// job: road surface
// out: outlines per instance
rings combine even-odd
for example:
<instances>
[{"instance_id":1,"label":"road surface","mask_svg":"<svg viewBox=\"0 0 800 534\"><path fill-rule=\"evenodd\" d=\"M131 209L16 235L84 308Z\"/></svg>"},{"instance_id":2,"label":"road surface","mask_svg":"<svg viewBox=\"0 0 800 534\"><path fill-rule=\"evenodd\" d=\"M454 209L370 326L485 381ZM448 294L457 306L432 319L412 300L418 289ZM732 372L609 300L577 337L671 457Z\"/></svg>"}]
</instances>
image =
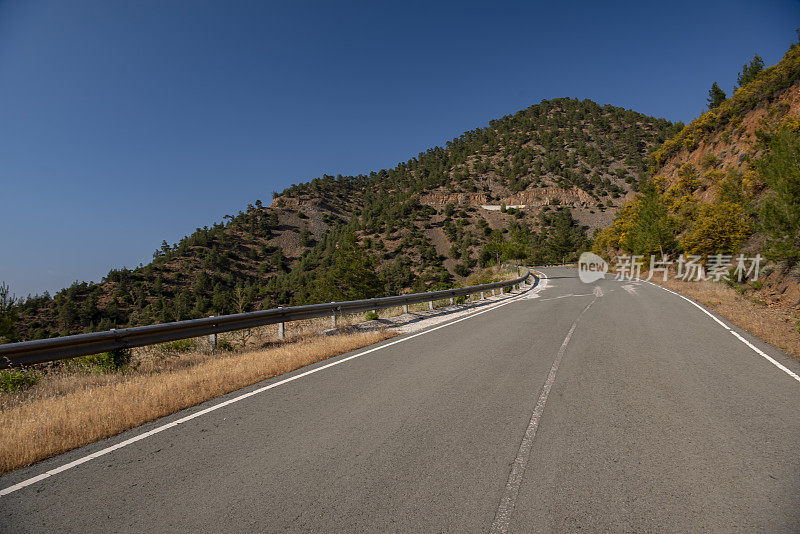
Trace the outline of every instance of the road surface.
<instances>
[{"instance_id":1,"label":"road surface","mask_svg":"<svg viewBox=\"0 0 800 534\"><path fill-rule=\"evenodd\" d=\"M291 531L545 532L582 531L800 532L800 387L798 362L736 328L730 330L683 298L647 283L605 280L583 285L573 269L549 268L536 289L482 313L382 343L379 350L361 350L265 382L0 478L0 489L21 485L0 497L0 529L5 532L192 532ZM231 399L231 403L167 428L161 427ZM49 471L53 476L30 480Z\"/></svg>"}]
</instances>

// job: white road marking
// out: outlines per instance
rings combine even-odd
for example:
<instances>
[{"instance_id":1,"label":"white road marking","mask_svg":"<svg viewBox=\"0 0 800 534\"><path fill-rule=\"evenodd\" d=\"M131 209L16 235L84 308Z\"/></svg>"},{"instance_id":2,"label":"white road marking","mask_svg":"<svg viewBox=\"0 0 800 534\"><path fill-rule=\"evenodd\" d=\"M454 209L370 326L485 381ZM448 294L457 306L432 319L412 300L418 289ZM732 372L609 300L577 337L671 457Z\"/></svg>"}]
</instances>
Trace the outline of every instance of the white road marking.
<instances>
[{"instance_id":1,"label":"white road marking","mask_svg":"<svg viewBox=\"0 0 800 534\"><path fill-rule=\"evenodd\" d=\"M626 284L621 287L630 294L632 295L636 295L636 290L634 285L630 284Z\"/></svg>"},{"instance_id":2,"label":"white road marking","mask_svg":"<svg viewBox=\"0 0 800 534\"><path fill-rule=\"evenodd\" d=\"M776 360L759 349L730 327L696 302L687 297L660 285L647 281L652 285L656 286L683 299L699 309L714 320L721 326L732 333L735 337L765 359L800 383L800 376L789 369Z\"/></svg>"},{"instance_id":3,"label":"white road marking","mask_svg":"<svg viewBox=\"0 0 800 534\"><path fill-rule=\"evenodd\" d=\"M685 300L697 308L710 317L720 325L727 330L732 330L727 325L711 313L693 300L667 288L654 283L648 281L649 284L656 286Z\"/></svg>"},{"instance_id":4,"label":"white road marking","mask_svg":"<svg viewBox=\"0 0 800 534\"><path fill-rule=\"evenodd\" d=\"M524 299L535 299L539 298L539 292L547 288L549 280L543 272L537 271L541 274L540 281L538 285L531 291L527 292L523 298Z\"/></svg>"},{"instance_id":5,"label":"white road marking","mask_svg":"<svg viewBox=\"0 0 800 534\"><path fill-rule=\"evenodd\" d=\"M601 295L596 294L594 299L582 310L571 326L559 349L538 399L515 459L514 459L507 483L490 530L491 533L507 533L511 516L514 509L523 477L526 469L532 446L543 412L556 377L557 372L571 338L582 316Z\"/></svg>"},{"instance_id":6,"label":"white road marking","mask_svg":"<svg viewBox=\"0 0 800 534\"><path fill-rule=\"evenodd\" d=\"M586 294L572 294L557 296L555 297L539 298L540 303L541 302L553 300L557 300L567 298L577 297L596 296L595 293L588 293ZM525 297L532 299L538 297L533 296L529 297Z\"/></svg>"},{"instance_id":7,"label":"white road marking","mask_svg":"<svg viewBox=\"0 0 800 534\"><path fill-rule=\"evenodd\" d=\"M341 364L348 361L435 331L499 308L516 301L524 299L531 292L537 292L546 287L546 274L536 271L541 274L540 283L521 294L464 317L394 341L369 349L298 374L240 395L171 422L160 426L111 446L107 447L41 474L0 490L0 497L7 495L57 474L68 470L87 462L191 420L271 389L298 379Z\"/></svg>"},{"instance_id":8,"label":"white road marking","mask_svg":"<svg viewBox=\"0 0 800 534\"><path fill-rule=\"evenodd\" d=\"M800 382L800 376L793 372L783 365L762 351L755 346L738 333L736 331L730 330L732 334L754 351L766 359L771 363L780 369L799 382Z\"/></svg>"}]
</instances>

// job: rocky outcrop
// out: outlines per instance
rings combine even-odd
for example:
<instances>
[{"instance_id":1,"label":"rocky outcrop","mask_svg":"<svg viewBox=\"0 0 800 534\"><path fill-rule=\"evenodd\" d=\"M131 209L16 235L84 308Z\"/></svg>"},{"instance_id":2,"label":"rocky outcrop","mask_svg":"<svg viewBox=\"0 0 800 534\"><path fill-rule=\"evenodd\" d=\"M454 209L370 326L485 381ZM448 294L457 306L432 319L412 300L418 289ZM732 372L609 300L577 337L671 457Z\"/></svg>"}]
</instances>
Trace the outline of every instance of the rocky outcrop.
<instances>
[{"instance_id":1,"label":"rocky outcrop","mask_svg":"<svg viewBox=\"0 0 800 534\"><path fill-rule=\"evenodd\" d=\"M567 205L580 205L593 206L598 203L593 197L578 187L574 187L567 189L559 187L545 187L543 188L530 188L507 196L499 200L488 201L486 195L482 193L448 193L441 191L428 192L420 197L420 201L423 205L442 206L447 204L479 206L490 205L498 205L534 207L556 204Z\"/></svg>"}]
</instances>

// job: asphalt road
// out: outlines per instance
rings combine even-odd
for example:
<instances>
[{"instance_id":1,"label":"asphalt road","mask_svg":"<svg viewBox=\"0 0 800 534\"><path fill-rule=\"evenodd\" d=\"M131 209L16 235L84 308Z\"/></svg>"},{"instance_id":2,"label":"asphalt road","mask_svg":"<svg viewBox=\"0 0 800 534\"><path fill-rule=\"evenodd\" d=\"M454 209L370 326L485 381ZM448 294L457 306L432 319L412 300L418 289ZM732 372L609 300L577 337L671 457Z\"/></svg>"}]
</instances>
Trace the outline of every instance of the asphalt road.
<instances>
[{"instance_id":1,"label":"asphalt road","mask_svg":"<svg viewBox=\"0 0 800 534\"><path fill-rule=\"evenodd\" d=\"M800 382L762 356L691 303L650 284L603 280L589 286L578 281L575 270L552 268L538 289L494 309L426 332L384 342L385 347L268 389L135 442L0 497L0 529L5 532L195 532L288 531L551 532L555 531L668 532L800 532ZM285 375L0 478L1 490L206 408L285 379ZM800 373L799 362L734 327L748 341L794 373ZM332 360L338 362L363 350Z\"/></svg>"}]
</instances>

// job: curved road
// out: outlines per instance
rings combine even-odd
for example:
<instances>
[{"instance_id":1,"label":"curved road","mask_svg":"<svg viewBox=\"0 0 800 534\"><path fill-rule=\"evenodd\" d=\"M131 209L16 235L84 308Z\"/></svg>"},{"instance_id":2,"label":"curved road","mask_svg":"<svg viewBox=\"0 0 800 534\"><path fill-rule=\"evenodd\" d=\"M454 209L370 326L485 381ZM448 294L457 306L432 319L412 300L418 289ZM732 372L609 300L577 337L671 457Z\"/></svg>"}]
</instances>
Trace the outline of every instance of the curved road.
<instances>
[{"instance_id":1,"label":"curved road","mask_svg":"<svg viewBox=\"0 0 800 534\"><path fill-rule=\"evenodd\" d=\"M0 488L13 488L0 497L0 530L7 532L317 531L324 532L381 531L462 532L645 531L800 532L800 399L799 362L734 327L731 331L687 300L647 283L605 280L589 285L579 282L574 269L550 268L537 287L484 312L359 351L279 377L0 478ZM75 466L68 464L119 443L125 445ZM133 442L145 433L194 414L198 416ZM206 413L201 410L235 399L232 403ZM52 477L30 480L50 470Z\"/></svg>"}]
</instances>

